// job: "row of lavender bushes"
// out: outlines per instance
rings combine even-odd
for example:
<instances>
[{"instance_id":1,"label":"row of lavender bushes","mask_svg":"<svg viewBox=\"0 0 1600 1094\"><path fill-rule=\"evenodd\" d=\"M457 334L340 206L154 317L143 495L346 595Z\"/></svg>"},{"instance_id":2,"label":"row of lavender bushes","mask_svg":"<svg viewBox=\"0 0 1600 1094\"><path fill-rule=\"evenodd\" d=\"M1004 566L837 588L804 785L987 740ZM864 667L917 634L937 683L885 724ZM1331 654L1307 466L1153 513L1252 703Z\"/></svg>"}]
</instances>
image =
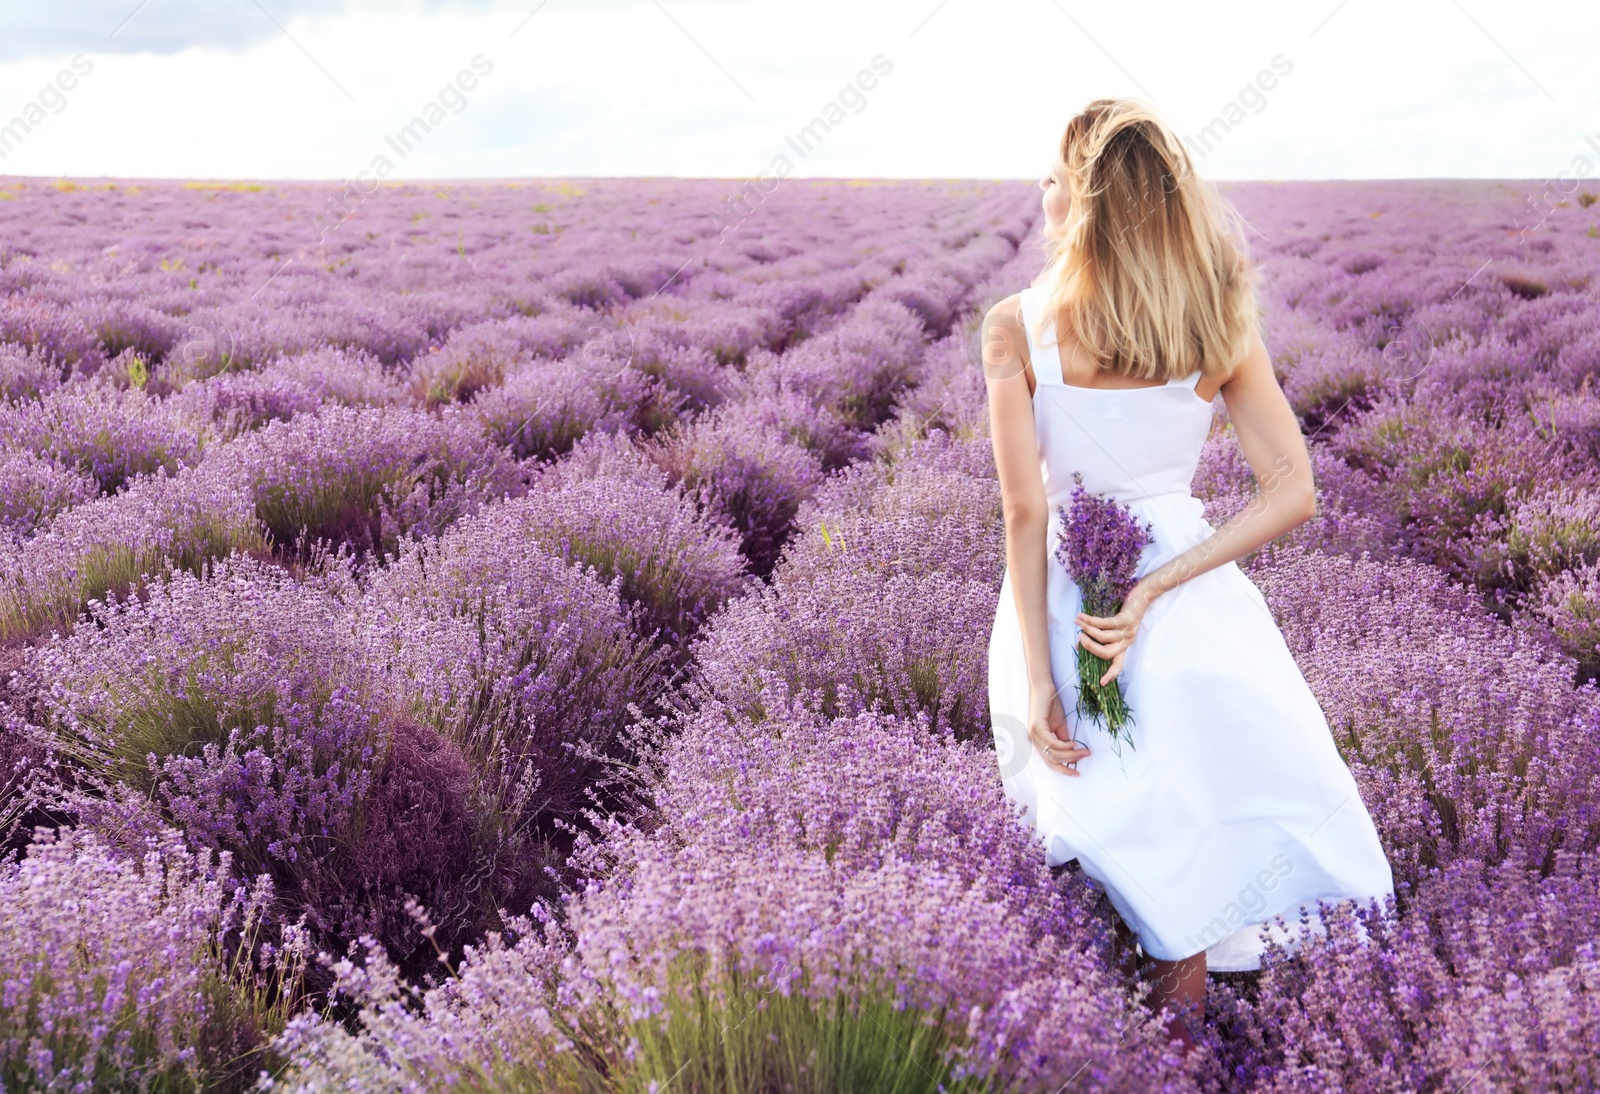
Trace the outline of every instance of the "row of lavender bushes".
<instances>
[{"instance_id":1,"label":"row of lavender bushes","mask_svg":"<svg viewBox=\"0 0 1600 1094\"><path fill-rule=\"evenodd\" d=\"M1593 272L1600 241L1594 188L1552 187L1533 194L1513 183L1476 184L1378 184L1348 193L1326 183L1254 188L1240 205L1264 226L1260 250L1271 266L1275 308L1270 332L1289 397L1310 432L1341 467L1329 490L1375 518L1384 553L1423 560L1477 591L1487 607L1519 629L1536 630L1574 659L1578 681L1600 677L1600 408L1593 391L1600 368L1600 330L1595 321Z\"/></svg>"},{"instance_id":2,"label":"row of lavender bushes","mask_svg":"<svg viewBox=\"0 0 1600 1094\"><path fill-rule=\"evenodd\" d=\"M169 993L155 1040L98 994L106 969L157 995L176 949L125 946L78 960L72 981L40 976L7 998L0 1068L9 1084L238 1086L294 1051L273 1039L297 1011L321 1011L336 973L311 957L367 940L409 980L506 928L507 909L530 909L570 884L572 841L615 805L691 666L690 644L709 616L771 571L801 509L831 474L861 456L920 366L1028 227L1014 187L963 187L856 198L828 185L796 192L767 237L722 249L701 227L710 187L686 185L659 198L625 187L619 197L671 205L648 224L657 248L700 243L707 255L673 274L663 259L598 262L593 239L537 272L539 298L505 302L503 261L463 276L443 247L416 256L359 247L307 283L265 286L294 321L252 300L187 344L145 306L171 297L150 253L116 270L145 307L68 297L51 242L6 260L4 389L7 540L0 547L7 815L20 871L46 852L46 831L81 832L84 861L122 862L133 877L176 838L191 853L225 854L200 905L225 909L252 898L249 928L215 919L195 929L221 954L209 978ZM374 300L411 278L418 257L443 266L467 305L431 295L425 340L374 329ZM840 207L824 234L867 222L884 230L856 248L814 247L827 201ZM235 210L232 236L273 236L259 209ZM506 222L528 206L486 187L478 197ZM616 193L578 238L615 235ZM343 322L336 340L295 306L322 292L321 322ZM15 945L60 949L19 920ZM86 218L106 214L110 196L74 196ZM401 207L376 235L408 236ZM233 272L235 286L260 276L262 265ZM134 312L146 326L131 340L121 335ZM169 213L194 197L160 193ZM352 300L342 277L370 282ZM538 255L511 262L533 278Z\"/></svg>"}]
</instances>

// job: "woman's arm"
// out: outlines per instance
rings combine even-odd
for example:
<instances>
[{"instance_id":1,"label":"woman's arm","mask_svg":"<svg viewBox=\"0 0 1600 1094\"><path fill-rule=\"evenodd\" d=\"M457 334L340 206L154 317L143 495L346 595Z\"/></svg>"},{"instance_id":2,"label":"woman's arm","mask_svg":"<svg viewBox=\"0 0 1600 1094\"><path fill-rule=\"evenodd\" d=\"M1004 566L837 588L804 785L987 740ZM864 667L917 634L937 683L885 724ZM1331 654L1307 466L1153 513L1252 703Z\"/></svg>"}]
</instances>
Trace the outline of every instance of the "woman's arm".
<instances>
[{"instance_id":1,"label":"woman's arm","mask_svg":"<svg viewBox=\"0 0 1600 1094\"><path fill-rule=\"evenodd\" d=\"M1315 512L1315 487L1308 451L1298 422L1275 377L1267 350L1258 332L1249 351L1220 388L1242 450L1257 480L1258 492L1252 502L1205 540L1143 577L1129 593L1122 611L1115 617L1078 616L1081 646L1112 662L1103 683L1119 675L1125 653L1150 602L1189 579L1236 560L1311 519Z\"/></svg>"},{"instance_id":2,"label":"woman's arm","mask_svg":"<svg viewBox=\"0 0 1600 1094\"><path fill-rule=\"evenodd\" d=\"M1066 765L1088 755L1088 750L1072 746L1051 670L1046 608L1046 575L1048 510L1040 464L1027 352L1017 296L996 303L986 316L981 331L992 440L1002 497L1006 539L1006 558L1021 630L1030 690L1029 743L1043 754L1049 766L1071 777L1080 774Z\"/></svg>"},{"instance_id":3,"label":"woman's arm","mask_svg":"<svg viewBox=\"0 0 1600 1094\"><path fill-rule=\"evenodd\" d=\"M1026 354L1017 296L998 302L984 318L983 359L990 411L991 434L1002 497L1006 537L1006 558L1019 617L1030 684L1053 684L1049 660L1046 612L1046 534L1048 511L1042 477Z\"/></svg>"}]
</instances>

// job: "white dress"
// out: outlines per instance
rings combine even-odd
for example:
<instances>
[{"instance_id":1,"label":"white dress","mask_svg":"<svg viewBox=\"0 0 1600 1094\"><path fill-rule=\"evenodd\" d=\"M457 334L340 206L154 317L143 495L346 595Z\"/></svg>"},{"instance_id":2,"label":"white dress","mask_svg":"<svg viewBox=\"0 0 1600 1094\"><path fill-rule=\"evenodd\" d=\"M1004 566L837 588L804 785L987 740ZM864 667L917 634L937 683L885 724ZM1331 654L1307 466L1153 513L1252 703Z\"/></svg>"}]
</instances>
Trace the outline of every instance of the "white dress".
<instances>
[{"instance_id":1,"label":"white dress","mask_svg":"<svg viewBox=\"0 0 1600 1094\"><path fill-rule=\"evenodd\" d=\"M1074 778L1050 769L1030 745L1026 729L1029 688L1010 570L1003 579L989 645L989 709L1005 794L1019 804L1051 867L1077 859L1084 874L1102 888L1149 956L1175 961L1205 949L1211 971L1259 968L1263 927L1291 948L1302 909L1319 930L1316 900L1383 898L1393 892L1392 872L1353 777L1336 749L1329 726L1256 585L1232 562L1190 579L1153 601L1127 654L1120 680L1133 719L1119 757L1101 726L1076 714L1079 591L1054 553L1060 508L1069 504L1075 470L1087 490L1116 498L1154 529L1137 571L1142 576L1213 534L1189 488L1214 412L1193 390L1200 373L1155 388L1093 389L1063 384L1053 325L1034 338L1043 296L1032 286L1020 295L1036 386L1033 401L1044 486L1050 506L1046 569L1051 670L1074 738L1091 749ZM1270 922L1280 913L1291 931L1282 933Z\"/></svg>"}]
</instances>

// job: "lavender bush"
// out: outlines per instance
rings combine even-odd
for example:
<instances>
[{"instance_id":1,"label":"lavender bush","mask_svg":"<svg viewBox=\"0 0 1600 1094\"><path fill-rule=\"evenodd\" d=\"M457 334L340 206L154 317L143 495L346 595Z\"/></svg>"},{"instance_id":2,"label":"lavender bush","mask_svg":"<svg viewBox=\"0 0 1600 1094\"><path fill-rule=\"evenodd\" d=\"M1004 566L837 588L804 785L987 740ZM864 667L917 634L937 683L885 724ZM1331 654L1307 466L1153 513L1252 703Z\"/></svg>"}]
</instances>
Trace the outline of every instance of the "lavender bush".
<instances>
[{"instance_id":1,"label":"lavender bush","mask_svg":"<svg viewBox=\"0 0 1600 1094\"><path fill-rule=\"evenodd\" d=\"M239 1088L255 1066L273 1060L268 1039L284 1029L295 998L282 990L305 961L304 947L292 933L287 947L266 954L265 968L252 967L249 952L272 892L269 885L246 886L229 881L229 854L191 853L170 830L152 839L139 858L123 858L91 831L41 828L23 858L0 863L0 962L7 972L0 1002L0 1078L8 1088L46 1091Z\"/></svg>"},{"instance_id":2,"label":"lavender bush","mask_svg":"<svg viewBox=\"0 0 1600 1094\"><path fill-rule=\"evenodd\" d=\"M729 704L748 717L762 718L772 692L805 697L816 709L836 716L876 707L908 718L919 710L966 739L988 734L985 660L986 636L970 624L993 606L994 591L1003 568L1003 536L994 538L1001 515L992 465L984 466L986 441L954 442L939 433L897 463L860 466L830 482L826 492L804 508L804 529L765 588L728 606L699 647L695 691Z\"/></svg>"},{"instance_id":3,"label":"lavender bush","mask_svg":"<svg viewBox=\"0 0 1600 1094\"><path fill-rule=\"evenodd\" d=\"M99 485L91 476L75 467L64 466L51 457L37 455L27 449L0 453L0 535L15 541L23 540L48 523L55 514L88 500L99 492Z\"/></svg>"},{"instance_id":4,"label":"lavender bush","mask_svg":"<svg viewBox=\"0 0 1600 1094\"><path fill-rule=\"evenodd\" d=\"M336 939L372 933L407 958L420 942L402 908L406 892L425 898L455 925L470 914L472 899L456 867L471 853L474 828L465 762L430 732L394 717L357 659L358 647L340 599L261 561L234 557L205 566L201 577L183 571L138 599L90 605L91 625L32 651L20 670L15 699L37 724L63 767L55 808L113 839L128 840L173 824L194 847L226 851L241 872L270 875L276 888L274 919L290 923L304 914L315 938Z\"/></svg>"},{"instance_id":5,"label":"lavender bush","mask_svg":"<svg viewBox=\"0 0 1600 1094\"><path fill-rule=\"evenodd\" d=\"M56 389L71 372L70 366L63 366L51 357L25 345L0 341L0 400L11 402L38 398Z\"/></svg>"},{"instance_id":6,"label":"lavender bush","mask_svg":"<svg viewBox=\"0 0 1600 1094\"><path fill-rule=\"evenodd\" d=\"M734 530L700 512L626 436L600 433L585 439L566 459L543 470L531 487L527 504L520 506L527 531L558 556L593 569L603 582L620 576L622 598L638 610L638 628L645 637L676 648L687 643L711 614L745 589L744 562Z\"/></svg>"},{"instance_id":7,"label":"lavender bush","mask_svg":"<svg viewBox=\"0 0 1600 1094\"><path fill-rule=\"evenodd\" d=\"M628 757L628 726L640 709L653 709L662 688L667 653L636 635L621 597L622 574L603 584L594 570L566 560L540 542L539 508L521 499L487 508L435 540L408 542L355 605L364 663L394 703L449 741L470 769L481 858L468 864L464 873L497 901L522 906L549 885L542 871L582 806L617 778L612 765Z\"/></svg>"},{"instance_id":8,"label":"lavender bush","mask_svg":"<svg viewBox=\"0 0 1600 1094\"><path fill-rule=\"evenodd\" d=\"M1158 1089L1183 1077L1161 1053L1154 1024L1117 989L1092 955L1102 952L1104 936L1083 897L1055 887L1024 830L1016 826L993 778L990 751L932 731L925 715L912 722L868 713L834 720L788 707L763 724L743 723L712 703L666 749L647 827L611 830L600 853L616 881L588 888L570 914L579 962L595 977L608 979L627 1004L639 1046L634 1065L663 1082L681 1067L698 1090L794 1083L819 1090L849 1087L932 1089L935 1077L958 1089L977 1078L1048 1086L1089 1068L1106 1089ZM865 1026L853 1050L835 1049L835 1026Z\"/></svg>"},{"instance_id":9,"label":"lavender bush","mask_svg":"<svg viewBox=\"0 0 1600 1094\"><path fill-rule=\"evenodd\" d=\"M209 423L211 431L221 439L230 439L276 420L287 420L298 414L313 414L321 404L318 390L280 372L263 369L250 372L226 372L186 386L170 400L173 405L182 407L196 419Z\"/></svg>"},{"instance_id":10,"label":"lavender bush","mask_svg":"<svg viewBox=\"0 0 1600 1094\"><path fill-rule=\"evenodd\" d=\"M313 414L273 423L218 452L221 473L237 478L276 548L284 552L307 540L348 546L361 555L393 552L403 534L433 535L486 502L521 490L521 480L512 461L482 438L463 414L432 415L399 407L351 407L328 403Z\"/></svg>"},{"instance_id":11,"label":"lavender bush","mask_svg":"<svg viewBox=\"0 0 1600 1094\"><path fill-rule=\"evenodd\" d=\"M407 401L408 395L402 379L367 352L330 347L320 347L295 356L277 358L263 367L262 372L272 376L280 376L291 383L315 392L319 400L353 406L374 406L399 404Z\"/></svg>"},{"instance_id":12,"label":"lavender bush","mask_svg":"<svg viewBox=\"0 0 1600 1094\"><path fill-rule=\"evenodd\" d=\"M623 375L602 388L585 371L562 361L532 360L510 371L502 384L478 394L469 405L487 437L519 458L548 462L566 453L578 440L591 433L630 431L634 410L646 401L640 374Z\"/></svg>"},{"instance_id":13,"label":"lavender bush","mask_svg":"<svg viewBox=\"0 0 1600 1094\"><path fill-rule=\"evenodd\" d=\"M0 543L0 641L12 643L59 631L69 631L91 601L138 590L148 579L176 570L198 572L205 562L237 552L265 552L269 543L251 501L229 474L216 474L216 465L209 464L139 479L117 495L97 498L60 512L32 537L13 543Z\"/></svg>"},{"instance_id":14,"label":"lavender bush","mask_svg":"<svg viewBox=\"0 0 1600 1094\"><path fill-rule=\"evenodd\" d=\"M1218 1041L1214 1081L1273 1091L1488 1089L1588 1089L1596 1083L1600 1030L1594 987L1600 979L1594 941L1599 904L1593 858L1562 854L1549 877L1508 864L1486 870L1476 862L1461 862L1422 881L1404 919L1374 907L1360 910L1345 906L1327 911L1325 936L1309 941L1292 961L1270 954L1252 1003L1226 988L1217 1003L1218 1026L1233 1025L1229 1039Z\"/></svg>"},{"instance_id":15,"label":"lavender bush","mask_svg":"<svg viewBox=\"0 0 1600 1094\"><path fill-rule=\"evenodd\" d=\"M1324 711L1378 827L1397 879L1418 877L1422 869L1465 857L1488 864L1509 860L1548 869L1561 849L1586 852L1600 842L1600 735L1600 692L1573 689L1571 664L1532 635L1506 629L1442 575L1412 561L1390 563L1287 552L1279 564L1254 575ZM1366 608L1377 602L1390 606L1380 619Z\"/></svg>"},{"instance_id":16,"label":"lavender bush","mask_svg":"<svg viewBox=\"0 0 1600 1094\"><path fill-rule=\"evenodd\" d=\"M724 404L652 441L647 450L673 484L685 490L712 519L731 525L742 535L740 547L753 573L768 575L793 527L800 505L815 492L825 474L816 456L788 440L781 430L764 422L759 414L745 412L746 403Z\"/></svg>"},{"instance_id":17,"label":"lavender bush","mask_svg":"<svg viewBox=\"0 0 1600 1094\"><path fill-rule=\"evenodd\" d=\"M170 472L198 461L203 437L198 419L183 413L183 407L150 398L138 390L116 388L95 380L64 384L36 400L19 401L0 407L0 435L5 451L29 451L91 474L105 493L114 493L135 476L163 469Z\"/></svg>"},{"instance_id":18,"label":"lavender bush","mask_svg":"<svg viewBox=\"0 0 1600 1094\"><path fill-rule=\"evenodd\" d=\"M1578 681L1600 681L1600 565L1593 564L1549 575L1539 585L1536 598L1528 604L1527 615L1549 630L1555 645L1575 659Z\"/></svg>"}]
</instances>

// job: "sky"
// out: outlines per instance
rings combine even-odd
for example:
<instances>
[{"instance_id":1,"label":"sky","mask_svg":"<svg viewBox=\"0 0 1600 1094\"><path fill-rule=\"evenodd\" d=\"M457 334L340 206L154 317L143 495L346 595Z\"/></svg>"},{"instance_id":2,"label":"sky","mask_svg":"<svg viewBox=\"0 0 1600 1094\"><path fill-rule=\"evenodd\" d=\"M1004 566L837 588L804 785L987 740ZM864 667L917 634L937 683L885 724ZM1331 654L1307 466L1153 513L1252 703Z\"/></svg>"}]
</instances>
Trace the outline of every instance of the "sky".
<instances>
[{"instance_id":1,"label":"sky","mask_svg":"<svg viewBox=\"0 0 1600 1094\"><path fill-rule=\"evenodd\" d=\"M3 0L0 4L0 176L351 180L380 171L393 179L634 176L753 177L786 161L795 176L1035 178L1048 166L1064 123L1093 97L1135 96L1153 104L1191 145L1200 174L1218 179L1455 177L1553 179L1582 159L1600 165L1600 4L1548 0L1536 6L1499 0L1305 0L1299 3L1099 3L1059 0L310 0Z\"/></svg>"}]
</instances>

